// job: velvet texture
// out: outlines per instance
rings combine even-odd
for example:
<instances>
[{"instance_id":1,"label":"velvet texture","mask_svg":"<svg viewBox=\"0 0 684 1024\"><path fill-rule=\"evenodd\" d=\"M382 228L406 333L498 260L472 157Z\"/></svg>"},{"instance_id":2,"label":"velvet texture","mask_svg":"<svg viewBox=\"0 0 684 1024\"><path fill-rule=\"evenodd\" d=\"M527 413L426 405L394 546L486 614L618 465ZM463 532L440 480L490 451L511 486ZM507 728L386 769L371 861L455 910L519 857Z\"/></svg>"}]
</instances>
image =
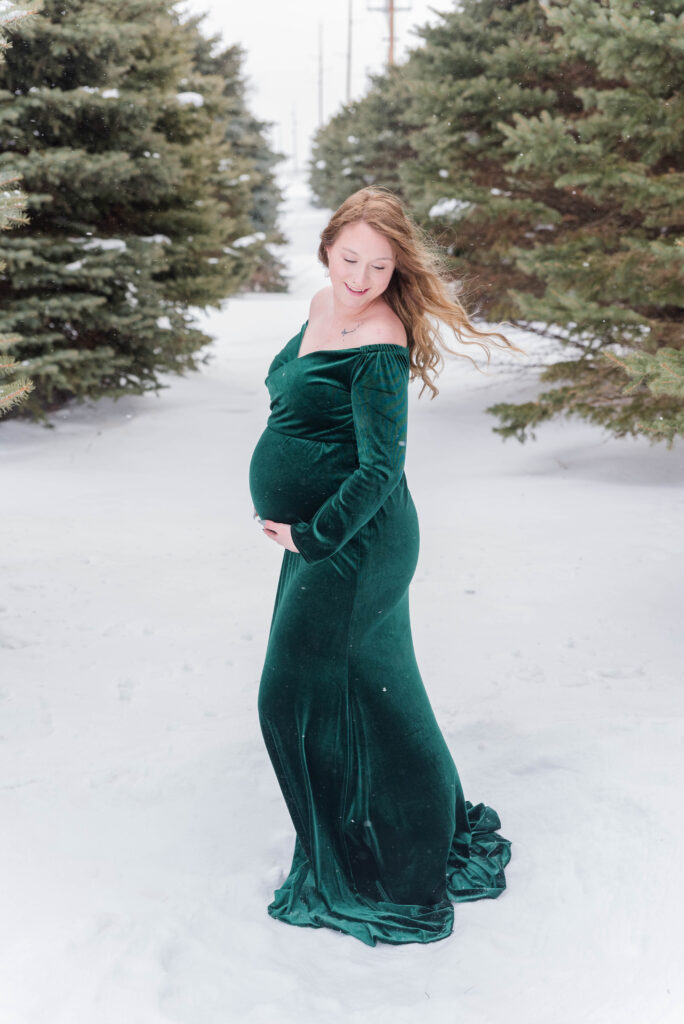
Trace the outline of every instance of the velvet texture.
<instances>
[{"instance_id":1,"label":"velvet texture","mask_svg":"<svg viewBox=\"0 0 684 1024\"><path fill-rule=\"evenodd\" d=\"M490 807L465 801L456 769L429 702L414 655L409 613L409 587L418 559L420 529L404 471L407 425L408 351L400 345L382 344L298 355L307 322L274 359L265 382L271 397L271 415L250 461L250 490L260 517L293 524L292 537L300 553L284 551L258 699L259 716L265 743L297 834L291 870L267 910L273 917L295 925L334 928L369 944L435 941L453 931L453 902L498 896L505 887L504 868L510 857L510 842L498 835L499 819Z\"/></svg>"}]
</instances>

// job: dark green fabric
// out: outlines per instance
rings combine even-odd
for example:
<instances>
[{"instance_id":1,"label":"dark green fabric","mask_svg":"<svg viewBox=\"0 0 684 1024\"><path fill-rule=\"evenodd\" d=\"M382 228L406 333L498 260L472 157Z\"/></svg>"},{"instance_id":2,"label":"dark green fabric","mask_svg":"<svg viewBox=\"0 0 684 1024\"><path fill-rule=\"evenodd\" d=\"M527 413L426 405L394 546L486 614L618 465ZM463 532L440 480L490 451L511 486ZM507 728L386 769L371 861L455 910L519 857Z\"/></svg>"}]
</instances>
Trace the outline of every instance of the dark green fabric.
<instances>
[{"instance_id":1,"label":"dark green fabric","mask_svg":"<svg viewBox=\"0 0 684 1024\"><path fill-rule=\"evenodd\" d=\"M498 896L505 887L504 868L510 858L510 843L496 832L501 823L492 808L465 802L456 768L429 702L414 655L409 613L409 587L418 559L420 529L404 471L407 427L408 351L400 345L382 344L297 355L308 320L272 361L266 381L271 398L271 415L250 461L250 490L260 517L293 524L292 537L301 554L284 550L258 700L263 736L297 834L291 871L267 909L272 916L294 925L325 926L351 934L366 944L434 941L449 935L453 927L453 902Z\"/></svg>"}]
</instances>

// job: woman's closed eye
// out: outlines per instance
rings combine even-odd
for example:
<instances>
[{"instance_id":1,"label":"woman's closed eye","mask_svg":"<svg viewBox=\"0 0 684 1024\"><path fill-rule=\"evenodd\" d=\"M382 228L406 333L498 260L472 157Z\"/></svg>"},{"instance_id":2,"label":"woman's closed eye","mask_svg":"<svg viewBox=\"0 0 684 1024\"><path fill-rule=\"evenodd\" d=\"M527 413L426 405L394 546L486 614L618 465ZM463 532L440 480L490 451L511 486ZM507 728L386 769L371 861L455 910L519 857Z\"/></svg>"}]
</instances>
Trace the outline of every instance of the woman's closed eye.
<instances>
[{"instance_id":1,"label":"woman's closed eye","mask_svg":"<svg viewBox=\"0 0 684 1024\"><path fill-rule=\"evenodd\" d=\"M346 262L350 263L355 264L357 261L346 258L343 258ZM378 270L382 270L386 268L382 267L373 266L372 268Z\"/></svg>"}]
</instances>

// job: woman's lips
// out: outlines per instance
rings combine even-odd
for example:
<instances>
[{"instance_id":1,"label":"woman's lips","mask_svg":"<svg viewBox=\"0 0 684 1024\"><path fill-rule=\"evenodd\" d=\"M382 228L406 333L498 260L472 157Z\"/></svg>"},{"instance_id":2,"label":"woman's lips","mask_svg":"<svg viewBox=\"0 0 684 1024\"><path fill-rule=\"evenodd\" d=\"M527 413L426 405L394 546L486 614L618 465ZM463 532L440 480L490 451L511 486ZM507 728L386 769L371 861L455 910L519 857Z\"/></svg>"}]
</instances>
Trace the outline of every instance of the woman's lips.
<instances>
[{"instance_id":1,"label":"woman's lips","mask_svg":"<svg viewBox=\"0 0 684 1024\"><path fill-rule=\"evenodd\" d=\"M365 294L369 289L368 288L361 290L357 291L353 289L348 285L347 285L345 281L345 287L352 293L350 294L359 295Z\"/></svg>"}]
</instances>

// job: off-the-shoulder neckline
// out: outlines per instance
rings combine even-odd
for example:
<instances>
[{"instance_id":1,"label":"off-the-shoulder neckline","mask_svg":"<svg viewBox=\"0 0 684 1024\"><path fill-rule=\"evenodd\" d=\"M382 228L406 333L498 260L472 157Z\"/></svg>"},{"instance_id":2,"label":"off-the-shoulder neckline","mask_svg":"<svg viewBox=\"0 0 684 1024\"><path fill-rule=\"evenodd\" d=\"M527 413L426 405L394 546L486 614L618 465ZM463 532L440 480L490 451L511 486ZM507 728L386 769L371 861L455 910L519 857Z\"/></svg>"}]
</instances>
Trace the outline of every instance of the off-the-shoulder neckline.
<instances>
[{"instance_id":1,"label":"off-the-shoulder neckline","mask_svg":"<svg viewBox=\"0 0 684 1024\"><path fill-rule=\"evenodd\" d=\"M408 346L404 346L397 343L370 343L361 346L330 349L322 349L314 350L303 355L299 355L304 333L309 320L307 319L300 330L299 334L295 336L298 343L295 347L295 360L304 359L310 356L321 354L338 354L350 352L356 352L373 349L384 349L393 348L405 352L408 356Z\"/></svg>"}]
</instances>

